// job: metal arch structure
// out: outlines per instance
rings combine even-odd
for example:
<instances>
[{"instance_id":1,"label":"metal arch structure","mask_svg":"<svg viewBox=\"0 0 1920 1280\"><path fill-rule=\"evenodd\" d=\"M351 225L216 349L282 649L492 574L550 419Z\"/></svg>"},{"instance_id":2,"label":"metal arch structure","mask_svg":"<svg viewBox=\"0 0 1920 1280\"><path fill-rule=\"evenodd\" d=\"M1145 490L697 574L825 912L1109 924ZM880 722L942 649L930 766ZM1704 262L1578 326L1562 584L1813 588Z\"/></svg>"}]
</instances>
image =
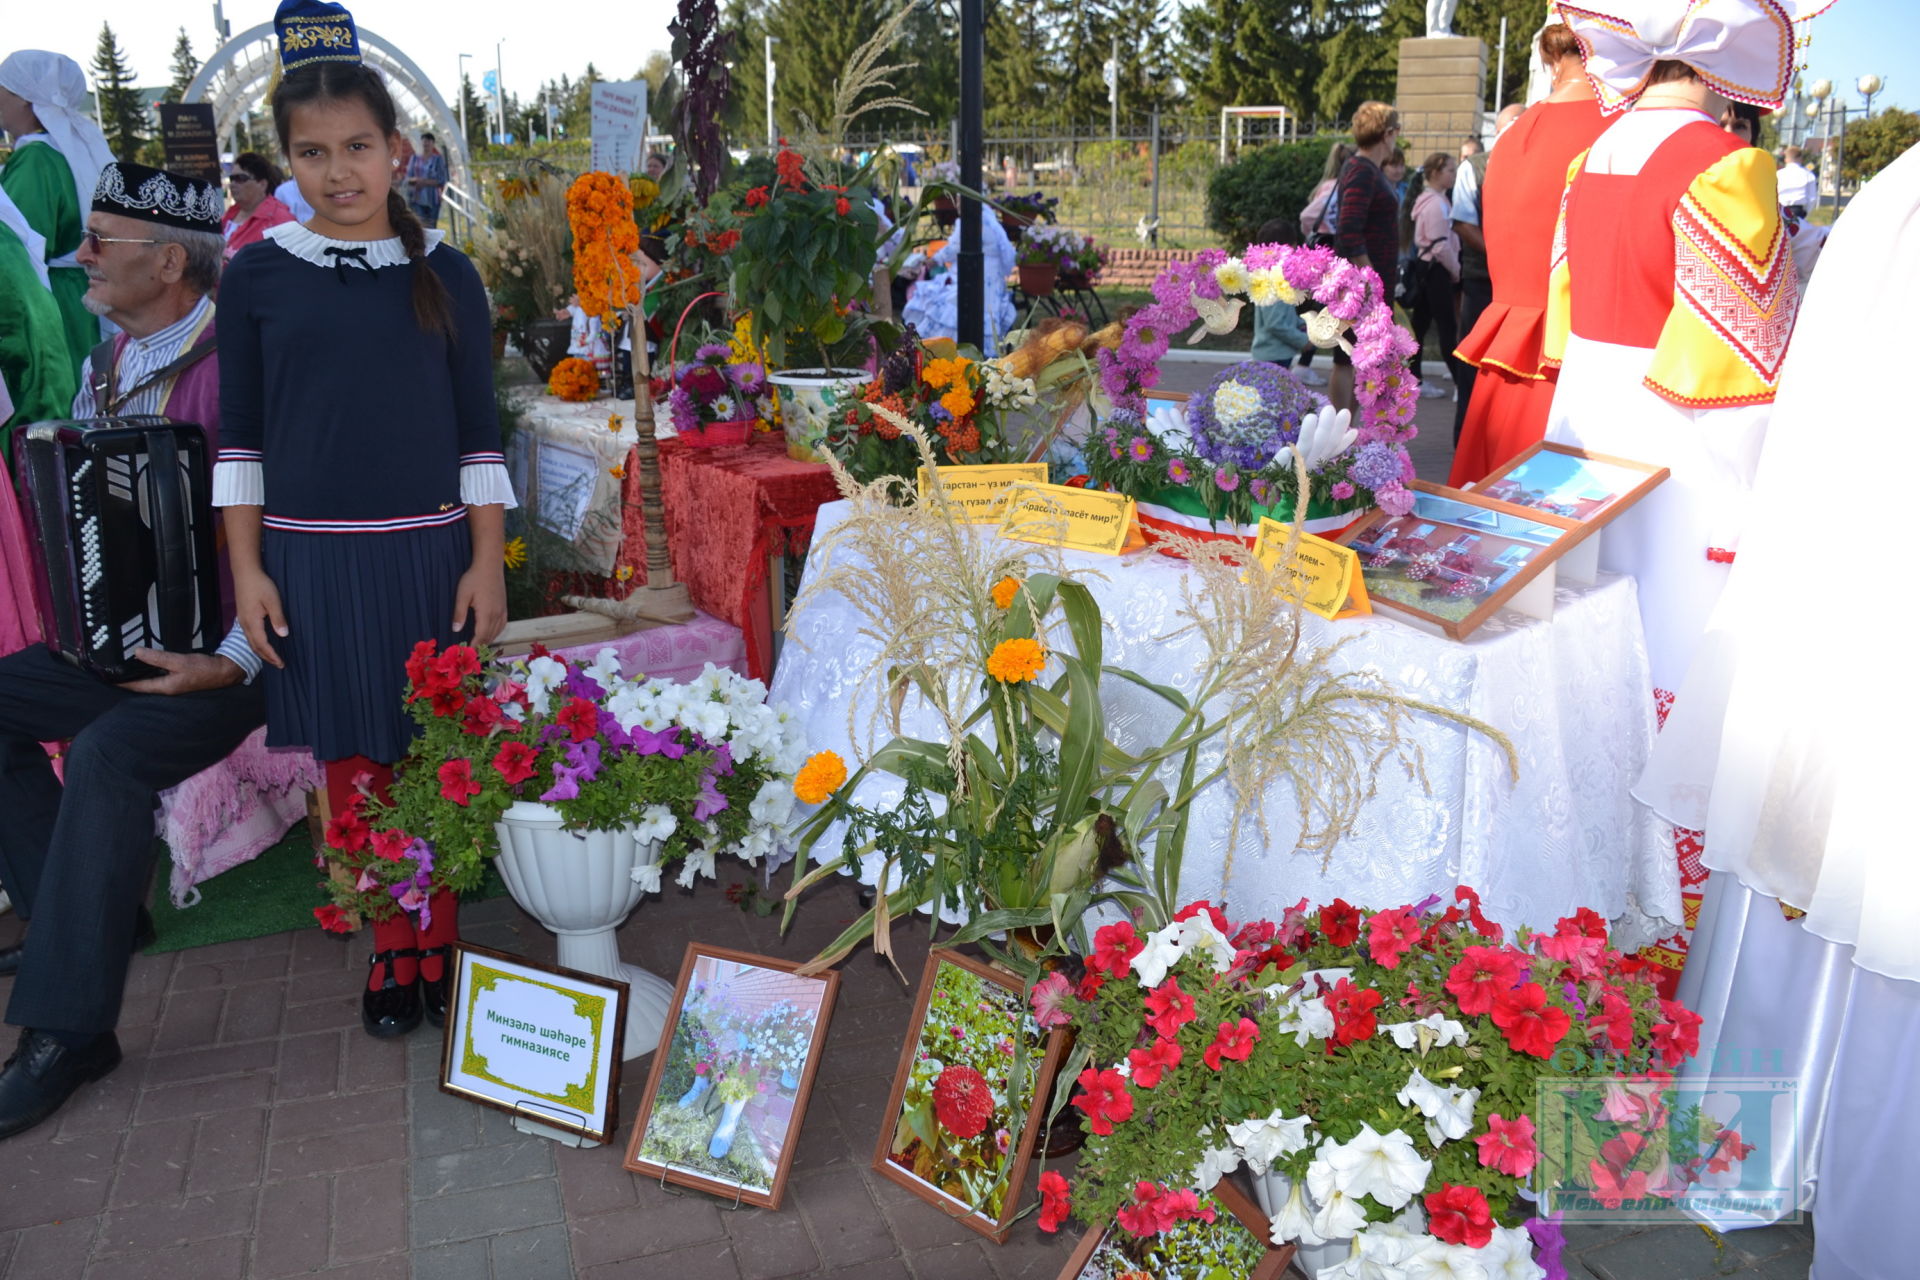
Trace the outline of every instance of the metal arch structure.
<instances>
[{"instance_id":1,"label":"metal arch structure","mask_svg":"<svg viewBox=\"0 0 1920 1280\"><path fill-rule=\"evenodd\" d=\"M279 61L273 25L269 22L248 29L221 46L200 69L182 96L183 103L207 102L214 106L217 138L229 138L245 114L266 97ZM396 97L402 125L423 121L430 125L448 159L450 185L463 185L470 172L466 142L456 117L427 76L406 54L362 25L356 30L363 59L383 72Z\"/></svg>"}]
</instances>

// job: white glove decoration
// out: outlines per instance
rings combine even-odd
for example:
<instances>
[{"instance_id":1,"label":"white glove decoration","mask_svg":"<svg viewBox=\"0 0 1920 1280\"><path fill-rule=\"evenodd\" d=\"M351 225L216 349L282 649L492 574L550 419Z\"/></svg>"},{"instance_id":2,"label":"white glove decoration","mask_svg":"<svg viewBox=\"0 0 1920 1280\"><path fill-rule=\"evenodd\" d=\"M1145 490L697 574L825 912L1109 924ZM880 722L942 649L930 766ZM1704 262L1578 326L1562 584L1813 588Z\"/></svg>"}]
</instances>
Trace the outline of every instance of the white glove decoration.
<instances>
[{"instance_id":1,"label":"white glove decoration","mask_svg":"<svg viewBox=\"0 0 1920 1280\"><path fill-rule=\"evenodd\" d=\"M1169 448L1186 448L1190 442L1190 436L1185 405L1179 402L1154 401L1146 419L1147 431Z\"/></svg>"},{"instance_id":2,"label":"white glove decoration","mask_svg":"<svg viewBox=\"0 0 1920 1280\"><path fill-rule=\"evenodd\" d=\"M1302 419L1297 445L1283 447L1276 456L1275 466L1290 467L1296 451L1310 470L1317 470L1331 460L1344 454L1357 441L1357 429L1351 428L1352 413L1348 410L1335 410L1330 406L1324 406Z\"/></svg>"}]
</instances>

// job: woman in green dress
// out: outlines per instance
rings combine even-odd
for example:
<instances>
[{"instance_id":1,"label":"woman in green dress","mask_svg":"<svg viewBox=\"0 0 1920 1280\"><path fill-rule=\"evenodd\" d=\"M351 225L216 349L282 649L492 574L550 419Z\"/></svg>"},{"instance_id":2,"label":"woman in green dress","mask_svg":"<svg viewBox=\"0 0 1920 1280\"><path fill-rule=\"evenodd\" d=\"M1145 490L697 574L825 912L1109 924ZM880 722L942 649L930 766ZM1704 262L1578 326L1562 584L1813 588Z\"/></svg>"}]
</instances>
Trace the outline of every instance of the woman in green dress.
<instances>
[{"instance_id":1,"label":"woman in green dress","mask_svg":"<svg viewBox=\"0 0 1920 1280\"><path fill-rule=\"evenodd\" d=\"M0 61L0 122L12 139L15 150L0 173L0 185L44 240L50 287L61 316L69 356L76 371L100 338L100 323L81 303L89 282L74 257L85 231L85 218L101 168L114 158L99 128L86 112L87 84L79 65L63 55L42 50L21 50Z\"/></svg>"}]
</instances>

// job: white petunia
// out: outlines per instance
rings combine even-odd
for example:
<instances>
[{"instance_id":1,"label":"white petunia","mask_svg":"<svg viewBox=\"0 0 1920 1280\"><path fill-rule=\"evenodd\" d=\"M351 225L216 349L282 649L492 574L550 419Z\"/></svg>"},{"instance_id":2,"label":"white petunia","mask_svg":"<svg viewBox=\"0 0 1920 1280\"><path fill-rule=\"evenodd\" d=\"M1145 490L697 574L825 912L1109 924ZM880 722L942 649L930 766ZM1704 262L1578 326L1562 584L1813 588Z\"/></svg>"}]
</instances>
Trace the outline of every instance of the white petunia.
<instances>
[{"instance_id":1,"label":"white petunia","mask_svg":"<svg viewBox=\"0 0 1920 1280\"><path fill-rule=\"evenodd\" d=\"M1442 1048L1454 1045L1465 1046L1469 1040L1464 1025L1434 1012L1417 1021L1382 1025L1377 1029L1390 1037L1399 1049L1411 1051L1417 1049L1423 1057L1433 1048Z\"/></svg>"},{"instance_id":2,"label":"white petunia","mask_svg":"<svg viewBox=\"0 0 1920 1280\"><path fill-rule=\"evenodd\" d=\"M1193 1170L1193 1186L1201 1192L1210 1192L1222 1177L1238 1168L1241 1162L1240 1154L1230 1147L1208 1149Z\"/></svg>"},{"instance_id":3,"label":"white petunia","mask_svg":"<svg viewBox=\"0 0 1920 1280\"><path fill-rule=\"evenodd\" d=\"M1401 1273L1409 1280L1488 1280L1488 1272L1481 1258L1481 1251L1462 1245L1451 1245L1434 1237L1423 1237L1422 1247L1404 1262Z\"/></svg>"},{"instance_id":4,"label":"white petunia","mask_svg":"<svg viewBox=\"0 0 1920 1280\"><path fill-rule=\"evenodd\" d=\"M723 741L726 735L729 723L725 707L718 703L707 701L684 705L675 717L681 725L712 743Z\"/></svg>"},{"instance_id":5,"label":"white petunia","mask_svg":"<svg viewBox=\"0 0 1920 1280\"><path fill-rule=\"evenodd\" d=\"M1312 1121L1307 1115L1285 1119L1282 1109L1276 1109L1267 1118L1252 1120L1228 1126L1227 1135L1255 1174L1264 1175L1278 1158L1307 1148L1310 1144L1305 1129Z\"/></svg>"},{"instance_id":6,"label":"white petunia","mask_svg":"<svg viewBox=\"0 0 1920 1280\"><path fill-rule=\"evenodd\" d=\"M566 673L564 665L551 657L541 656L529 661L525 683L529 704L536 713L546 713L552 691L564 683Z\"/></svg>"},{"instance_id":7,"label":"white petunia","mask_svg":"<svg viewBox=\"0 0 1920 1280\"><path fill-rule=\"evenodd\" d=\"M678 820L667 806L655 804L647 806L642 812L641 821L630 828L634 839L642 842L664 840L671 836L677 830Z\"/></svg>"},{"instance_id":8,"label":"white petunia","mask_svg":"<svg viewBox=\"0 0 1920 1280\"><path fill-rule=\"evenodd\" d=\"M1148 935L1142 952L1133 959L1132 971L1143 987L1158 986L1172 967L1191 950L1198 950L1209 956L1215 972L1224 972L1232 967L1234 953L1230 941L1216 928L1203 912L1185 921L1176 921L1165 928Z\"/></svg>"},{"instance_id":9,"label":"white petunia","mask_svg":"<svg viewBox=\"0 0 1920 1280\"><path fill-rule=\"evenodd\" d=\"M784 778L774 778L762 784L749 806L749 815L752 821L759 824L784 828L792 817L796 801L790 781Z\"/></svg>"},{"instance_id":10,"label":"white petunia","mask_svg":"<svg viewBox=\"0 0 1920 1280\"><path fill-rule=\"evenodd\" d=\"M1372 1225L1354 1236L1354 1253L1349 1274L1355 1280L1405 1280L1404 1264L1422 1251L1426 1237L1422 1234L1406 1231L1394 1223Z\"/></svg>"},{"instance_id":11,"label":"white petunia","mask_svg":"<svg viewBox=\"0 0 1920 1280\"><path fill-rule=\"evenodd\" d=\"M1325 1243L1324 1239L1314 1230L1312 1208L1306 1201L1303 1184L1296 1182L1291 1184L1288 1198L1273 1217L1270 1227L1270 1236L1273 1244L1279 1246L1295 1240L1308 1247Z\"/></svg>"},{"instance_id":12,"label":"white petunia","mask_svg":"<svg viewBox=\"0 0 1920 1280\"><path fill-rule=\"evenodd\" d=\"M676 879L676 883L683 888L693 888L696 873L703 874L708 878L715 878L715 856L711 848L703 848L690 853L686 859L681 872Z\"/></svg>"},{"instance_id":13,"label":"white petunia","mask_svg":"<svg viewBox=\"0 0 1920 1280\"><path fill-rule=\"evenodd\" d=\"M1524 1227L1506 1228L1495 1225L1491 1240L1480 1252L1480 1260L1484 1265L1490 1280L1543 1280L1547 1272L1535 1261L1531 1237Z\"/></svg>"},{"instance_id":14,"label":"white petunia","mask_svg":"<svg viewBox=\"0 0 1920 1280\"><path fill-rule=\"evenodd\" d=\"M1365 1228L1367 1220L1365 1207L1359 1203L1359 1196L1341 1188L1337 1171L1322 1157L1310 1164L1306 1176L1307 1189L1316 1206L1313 1222L1313 1230L1325 1239L1333 1240L1352 1235Z\"/></svg>"},{"instance_id":15,"label":"white petunia","mask_svg":"<svg viewBox=\"0 0 1920 1280\"><path fill-rule=\"evenodd\" d=\"M660 891L662 880L661 870L657 862L634 866L631 871L632 880L642 886L643 892L652 893Z\"/></svg>"},{"instance_id":16,"label":"white petunia","mask_svg":"<svg viewBox=\"0 0 1920 1280\"><path fill-rule=\"evenodd\" d=\"M622 668L618 653L612 646L605 646L598 651L593 661L584 668L585 673L605 689L610 690L623 679Z\"/></svg>"},{"instance_id":17,"label":"white petunia","mask_svg":"<svg viewBox=\"0 0 1920 1280\"><path fill-rule=\"evenodd\" d=\"M1334 1170L1337 1185L1350 1196L1369 1196L1388 1209L1399 1209L1424 1188L1432 1165L1418 1154L1407 1134L1397 1128L1384 1136L1364 1122L1359 1133L1345 1144L1324 1143L1320 1157Z\"/></svg>"}]
</instances>

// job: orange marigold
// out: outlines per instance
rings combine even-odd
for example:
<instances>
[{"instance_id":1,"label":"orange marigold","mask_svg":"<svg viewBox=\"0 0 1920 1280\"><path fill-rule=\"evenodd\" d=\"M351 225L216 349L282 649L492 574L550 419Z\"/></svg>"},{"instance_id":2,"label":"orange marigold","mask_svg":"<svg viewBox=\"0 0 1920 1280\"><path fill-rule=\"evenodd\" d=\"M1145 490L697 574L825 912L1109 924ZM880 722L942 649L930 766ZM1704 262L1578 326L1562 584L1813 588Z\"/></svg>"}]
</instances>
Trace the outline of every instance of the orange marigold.
<instances>
[{"instance_id":1,"label":"orange marigold","mask_svg":"<svg viewBox=\"0 0 1920 1280\"><path fill-rule=\"evenodd\" d=\"M847 771L843 760L832 750L823 750L810 757L796 774L793 784L795 795L801 802L812 805L821 804L846 781Z\"/></svg>"},{"instance_id":2,"label":"orange marigold","mask_svg":"<svg viewBox=\"0 0 1920 1280\"><path fill-rule=\"evenodd\" d=\"M1016 638L1001 642L989 657L986 666L988 674L997 680L1009 684L1036 680L1047 661L1046 650L1038 641L1030 638Z\"/></svg>"},{"instance_id":3,"label":"orange marigold","mask_svg":"<svg viewBox=\"0 0 1920 1280\"><path fill-rule=\"evenodd\" d=\"M927 385L936 388L946 388L962 373L963 362L957 359L936 358L925 363L921 373L922 379Z\"/></svg>"},{"instance_id":4,"label":"orange marigold","mask_svg":"<svg viewBox=\"0 0 1920 1280\"><path fill-rule=\"evenodd\" d=\"M972 392L963 384L957 384L940 397L940 403L953 417L956 423L965 418L973 411L975 402Z\"/></svg>"},{"instance_id":5,"label":"orange marigold","mask_svg":"<svg viewBox=\"0 0 1920 1280\"><path fill-rule=\"evenodd\" d=\"M548 391L562 400L580 402L594 400L599 388L599 374L592 362L574 357L570 357L559 362L550 373Z\"/></svg>"},{"instance_id":6,"label":"orange marigold","mask_svg":"<svg viewBox=\"0 0 1920 1280\"><path fill-rule=\"evenodd\" d=\"M1009 609L1022 585L1020 580L1009 575L996 582L991 591L991 596L996 606L1003 610Z\"/></svg>"}]
</instances>

